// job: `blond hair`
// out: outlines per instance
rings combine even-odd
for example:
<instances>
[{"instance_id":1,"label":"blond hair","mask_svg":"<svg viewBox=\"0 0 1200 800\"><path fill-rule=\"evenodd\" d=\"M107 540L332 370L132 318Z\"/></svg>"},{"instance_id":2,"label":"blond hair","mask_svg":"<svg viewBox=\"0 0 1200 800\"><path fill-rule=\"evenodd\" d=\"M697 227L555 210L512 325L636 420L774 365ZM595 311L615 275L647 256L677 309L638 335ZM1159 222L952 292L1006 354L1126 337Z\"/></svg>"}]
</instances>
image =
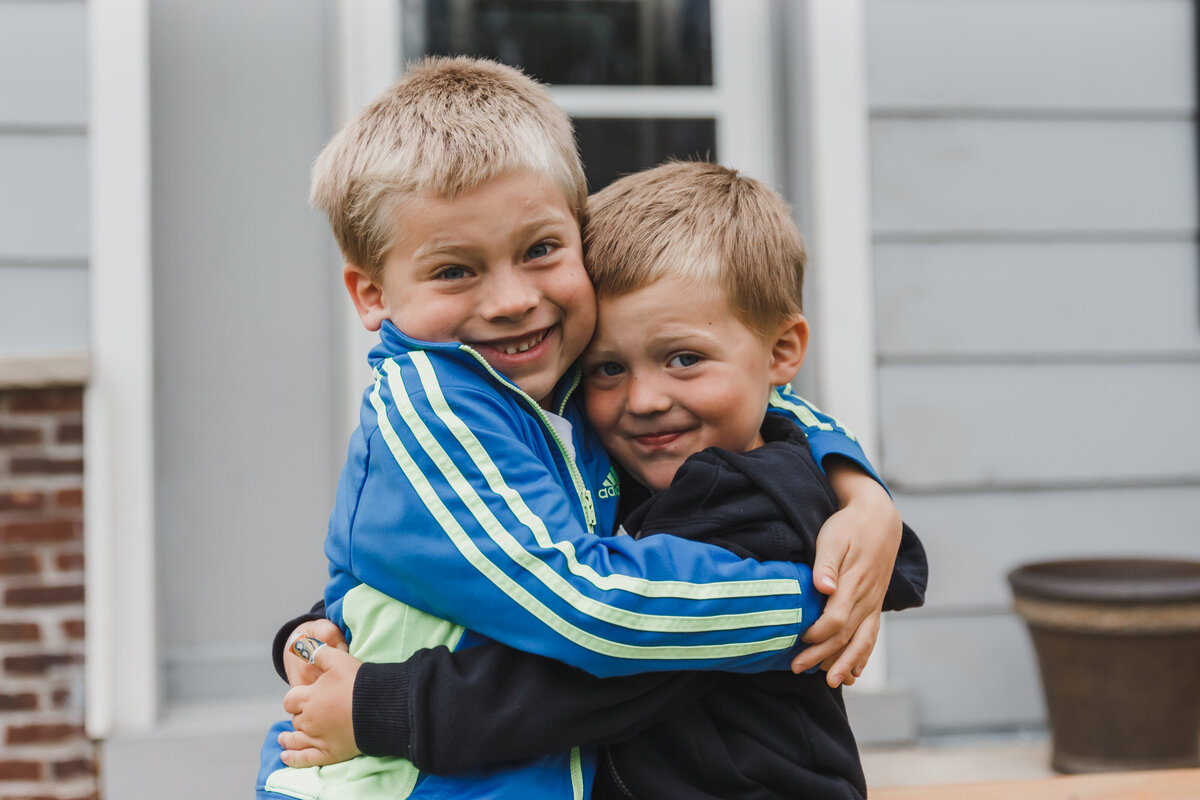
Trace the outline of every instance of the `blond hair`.
<instances>
[{"instance_id":1,"label":"blond hair","mask_svg":"<svg viewBox=\"0 0 1200 800\"><path fill-rule=\"evenodd\" d=\"M590 197L584 230L585 263L599 296L619 297L667 278L705 282L723 293L740 322L765 336L778 324L802 312L802 291L806 257L804 242L782 197L758 181L723 166L702 162L674 161L622 178Z\"/></svg>"},{"instance_id":2,"label":"blond hair","mask_svg":"<svg viewBox=\"0 0 1200 800\"><path fill-rule=\"evenodd\" d=\"M525 170L543 177L559 187L579 220L586 201L586 184L570 120L550 98L544 86L514 68L483 59L433 57L412 65L401 79L369 103L332 138L313 165L310 202L327 216L344 257L373 277L379 275L398 229L396 216L404 200L420 193L450 199L512 170Z\"/></svg>"}]
</instances>

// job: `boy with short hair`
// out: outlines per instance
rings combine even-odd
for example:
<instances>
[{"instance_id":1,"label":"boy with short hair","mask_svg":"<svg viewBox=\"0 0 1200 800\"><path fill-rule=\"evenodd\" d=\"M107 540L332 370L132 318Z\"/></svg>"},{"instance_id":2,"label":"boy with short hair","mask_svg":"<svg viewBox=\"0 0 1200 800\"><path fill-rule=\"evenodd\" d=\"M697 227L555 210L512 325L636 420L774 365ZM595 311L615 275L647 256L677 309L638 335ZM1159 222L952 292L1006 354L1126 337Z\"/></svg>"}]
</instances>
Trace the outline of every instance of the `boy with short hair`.
<instances>
[{"instance_id":1,"label":"boy with short hair","mask_svg":"<svg viewBox=\"0 0 1200 800\"><path fill-rule=\"evenodd\" d=\"M719 545L744 557L812 563L819 529L839 505L799 426L767 411L775 387L792 380L804 357L809 332L801 307L805 252L784 201L760 183L715 164L675 162L621 179L591 198L584 236L587 264L599 299L597 331L582 358L587 415L611 455L644 490L621 527L636 540L664 533ZM599 680L562 665L493 644L453 653L443 649L422 652L404 665L363 665L353 703L353 733L363 751L401 754L432 770L448 772L491 761L535 755L562 744L607 742L592 797L678 798L801 797L817 800L861 800L867 791L841 694L818 674L763 673L743 675L704 673ZM921 544L906 526L884 607L897 610L922 604L928 569ZM302 709L297 718L324 732L320 711ZM366 688L380 685L404 688L391 696ZM623 502L635 495L627 480Z\"/></svg>"},{"instance_id":2,"label":"boy with short hair","mask_svg":"<svg viewBox=\"0 0 1200 800\"><path fill-rule=\"evenodd\" d=\"M717 548L667 537L643 540L611 536L618 497L598 491L614 475L574 396L579 374L571 368L594 328L594 296L582 264L579 224L585 192L568 120L538 85L511 68L471 59L433 59L419 65L354 118L331 142L314 167L314 203L327 213L347 261L343 279L365 327L380 331L381 344L370 353L377 381L365 394L360 427L353 436L326 542L331 576L325 595L327 615L345 632L352 654L366 661L398 661L428 647L464 648L491 639L605 675L669 669L785 670L820 607L808 570L786 562L756 563ZM424 775L407 761L365 758L316 770L285 769L276 742L283 724L268 735L259 780L260 797L373 796L584 796L591 782L595 754L577 749L451 776ZM869 468L855 443L827 423L813 437Z\"/></svg>"}]
</instances>

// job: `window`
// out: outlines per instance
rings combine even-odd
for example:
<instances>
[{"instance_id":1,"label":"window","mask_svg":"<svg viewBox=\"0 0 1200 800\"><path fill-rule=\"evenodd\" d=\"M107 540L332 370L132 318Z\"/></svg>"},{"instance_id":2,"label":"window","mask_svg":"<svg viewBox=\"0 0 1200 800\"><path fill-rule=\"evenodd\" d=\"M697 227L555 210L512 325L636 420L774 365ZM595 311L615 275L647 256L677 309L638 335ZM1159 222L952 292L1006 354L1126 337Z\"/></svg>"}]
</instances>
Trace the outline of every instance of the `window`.
<instances>
[{"instance_id":1,"label":"window","mask_svg":"<svg viewBox=\"0 0 1200 800\"><path fill-rule=\"evenodd\" d=\"M518 67L551 86L554 97L575 122L590 189L594 192L618 176L652 166L672 157L714 160L735 166L778 186L776 120L768 50L768 4L759 0L406 0L399 0L396 28L396 65L425 54L486 56Z\"/></svg>"}]
</instances>

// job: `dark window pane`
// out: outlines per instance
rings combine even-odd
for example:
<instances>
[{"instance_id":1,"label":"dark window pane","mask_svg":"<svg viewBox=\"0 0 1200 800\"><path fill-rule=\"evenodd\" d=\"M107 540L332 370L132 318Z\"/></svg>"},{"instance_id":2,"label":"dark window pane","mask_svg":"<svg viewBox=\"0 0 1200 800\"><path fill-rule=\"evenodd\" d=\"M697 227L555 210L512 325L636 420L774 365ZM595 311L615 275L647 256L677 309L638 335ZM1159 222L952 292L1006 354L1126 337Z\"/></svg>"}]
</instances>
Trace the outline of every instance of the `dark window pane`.
<instances>
[{"instance_id":1,"label":"dark window pane","mask_svg":"<svg viewBox=\"0 0 1200 800\"><path fill-rule=\"evenodd\" d=\"M711 19L708 0L405 0L407 53L484 56L522 68L541 81L563 85L712 85Z\"/></svg>"},{"instance_id":2,"label":"dark window pane","mask_svg":"<svg viewBox=\"0 0 1200 800\"><path fill-rule=\"evenodd\" d=\"M711 119L638 119L580 118L574 120L590 192L594 192L621 176L657 165L670 157L717 161L715 121Z\"/></svg>"}]
</instances>

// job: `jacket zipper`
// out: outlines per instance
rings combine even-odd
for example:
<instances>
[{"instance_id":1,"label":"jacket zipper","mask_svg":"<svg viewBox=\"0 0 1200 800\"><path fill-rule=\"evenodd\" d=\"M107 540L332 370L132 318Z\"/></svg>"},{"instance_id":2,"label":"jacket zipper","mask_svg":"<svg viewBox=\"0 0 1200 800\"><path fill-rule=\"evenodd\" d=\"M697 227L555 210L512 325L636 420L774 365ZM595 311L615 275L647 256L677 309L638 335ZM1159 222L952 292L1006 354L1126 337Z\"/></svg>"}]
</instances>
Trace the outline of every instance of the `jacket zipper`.
<instances>
[{"instance_id":1,"label":"jacket zipper","mask_svg":"<svg viewBox=\"0 0 1200 800\"><path fill-rule=\"evenodd\" d=\"M558 434L549 420L544 409L530 396L495 370L479 353L469 346L460 344L460 349L474 357L494 378L523 398L533 411L558 448L565 464L583 511L588 533L595 533L597 519L592 495L583 480L578 468ZM568 388L560 405L560 411L564 410L567 402L580 382L580 377L577 371L573 380Z\"/></svg>"}]
</instances>

